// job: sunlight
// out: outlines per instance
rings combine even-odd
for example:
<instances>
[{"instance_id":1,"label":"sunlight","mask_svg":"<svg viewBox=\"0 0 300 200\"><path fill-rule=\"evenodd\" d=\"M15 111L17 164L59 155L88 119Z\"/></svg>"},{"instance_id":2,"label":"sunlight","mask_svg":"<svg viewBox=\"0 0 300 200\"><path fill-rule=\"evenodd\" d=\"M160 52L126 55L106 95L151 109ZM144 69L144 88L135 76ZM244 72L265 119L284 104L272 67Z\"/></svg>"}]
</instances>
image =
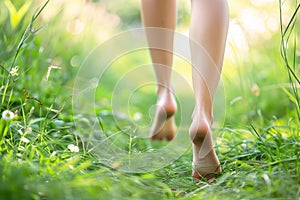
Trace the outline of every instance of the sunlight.
<instances>
[{"instance_id":1,"label":"sunlight","mask_svg":"<svg viewBox=\"0 0 300 200\"><path fill-rule=\"evenodd\" d=\"M264 33L267 31L265 24L265 20L266 20L268 15L266 11L263 11L251 8L247 8L241 11L238 19L241 23L241 24L247 33L251 35L253 34Z\"/></svg>"},{"instance_id":2,"label":"sunlight","mask_svg":"<svg viewBox=\"0 0 300 200\"><path fill-rule=\"evenodd\" d=\"M260 6L268 3L273 3L278 1L274 0L251 0L251 3L256 6Z\"/></svg>"},{"instance_id":3,"label":"sunlight","mask_svg":"<svg viewBox=\"0 0 300 200\"><path fill-rule=\"evenodd\" d=\"M66 27L67 31L75 35L77 35L81 33L82 33L83 29L84 30L85 25L80 19L76 19L72 21L69 21Z\"/></svg>"},{"instance_id":4,"label":"sunlight","mask_svg":"<svg viewBox=\"0 0 300 200\"><path fill-rule=\"evenodd\" d=\"M245 31L241 25L239 23L237 19L233 20L232 19L229 26L228 37L227 41L229 45L227 46L226 55L231 60L234 62L235 62L237 54L240 55L244 55L249 49L249 47Z\"/></svg>"}]
</instances>

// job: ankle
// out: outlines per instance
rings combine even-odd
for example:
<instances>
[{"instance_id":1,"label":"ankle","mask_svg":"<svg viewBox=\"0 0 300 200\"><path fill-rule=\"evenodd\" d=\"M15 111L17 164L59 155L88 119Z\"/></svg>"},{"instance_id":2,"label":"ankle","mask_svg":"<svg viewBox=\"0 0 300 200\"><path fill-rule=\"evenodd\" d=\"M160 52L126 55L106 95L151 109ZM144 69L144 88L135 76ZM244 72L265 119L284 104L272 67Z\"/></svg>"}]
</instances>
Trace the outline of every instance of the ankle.
<instances>
[{"instance_id":1,"label":"ankle","mask_svg":"<svg viewBox=\"0 0 300 200\"><path fill-rule=\"evenodd\" d=\"M173 89L169 86L158 86L157 89L156 93L158 97L166 95L172 95L174 93Z\"/></svg>"},{"instance_id":2,"label":"ankle","mask_svg":"<svg viewBox=\"0 0 300 200\"><path fill-rule=\"evenodd\" d=\"M157 105L166 113L167 117L168 118L172 116L176 113L177 109L177 104L173 93L169 90L165 88L163 90L159 90L157 97Z\"/></svg>"},{"instance_id":3,"label":"ankle","mask_svg":"<svg viewBox=\"0 0 300 200\"><path fill-rule=\"evenodd\" d=\"M213 121L213 113L211 109L201 109L195 108L192 114L192 120L195 121L204 121L208 123L210 127L212 125Z\"/></svg>"},{"instance_id":4,"label":"ankle","mask_svg":"<svg viewBox=\"0 0 300 200\"><path fill-rule=\"evenodd\" d=\"M198 119L195 119L193 120L189 130L189 134L192 141L195 145L201 145L207 135L211 133L211 129L210 125L208 121L202 118Z\"/></svg>"}]
</instances>

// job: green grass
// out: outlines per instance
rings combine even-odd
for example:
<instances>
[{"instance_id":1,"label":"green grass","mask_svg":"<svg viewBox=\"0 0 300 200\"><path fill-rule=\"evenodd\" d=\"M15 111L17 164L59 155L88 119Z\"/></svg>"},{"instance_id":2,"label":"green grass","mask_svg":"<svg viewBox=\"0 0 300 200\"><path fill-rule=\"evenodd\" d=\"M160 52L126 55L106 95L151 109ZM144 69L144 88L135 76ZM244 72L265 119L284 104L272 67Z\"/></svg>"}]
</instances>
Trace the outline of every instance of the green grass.
<instances>
[{"instance_id":1,"label":"green grass","mask_svg":"<svg viewBox=\"0 0 300 200\"><path fill-rule=\"evenodd\" d=\"M97 40L93 32L80 36L72 36L61 21L66 16L63 10L57 11L57 16L47 22L43 21L45 16L49 5L41 4L37 9L32 4L20 19L12 23L11 18L15 13L7 9L5 2L0 2L0 48L0 108L1 114L6 110L13 111L13 119L8 120L0 116L0 199L115 199L273 199L300 199L300 152L299 87L296 82L299 78L299 58L296 47L299 36L297 24L297 17L299 5L297 1L281 4L280 9L289 11L290 21L288 26L281 24L282 31L275 34L271 41L259 40L268 47L255 46L249 53L251 60L237 60L244 68L238 68L235 76L225 73L223 77L226 93L226 120L216 122L222 124L214 129L215 147L223 169L223 173L214 184L198 181L191 177L192 149L187 146L185 152L178 159L159 169L142 173L128 173L118 170L118 162L105 162L90 151L87 141L83 134L86 130L77 128L75 122L85 124L88 128L94 119L75 113L72 107L72 90L76 74L89 50L94 48ZM95 109L96 116L100 123L99 128L113 145L121 147L127 154L163 149L167 144L132 137L131 132L123 132L121 125L131 126L131 116L124 117L122 113L114 113L109 101L114 83L119 78L117 74L103 80L106 84L101 85L101 90L97 90L96 96L100 103ZM137 4L130 9L134 14L118 13L117 5L122 8L124 4L116 2L115 4L104 1L109 5L110 11L121 16L125 21L121 27L116 27L117 32L133 26L138 22ZM154 93L141 89L142 96L133 96L132 113L140 112L145 116L148 112L147 105L154 101ZM124 71L128 70L127 66L140 64L145 59L144 52L137 52L137 54L122 58L113 63L116 68L121 63ZM180 10L180 23L186 25L188 10ZM260 94L255 96L251 88L255 83L259 86ZM280 40L287 41L289 45L282 45L280 50ZM51 65L61 68L52 68L49 77L47 73ZM14 66L19 66L18 71L11 73ZM17 10L23 7L21 3L15 5ZM71 144L78 147L79 151L70 147ZM141 122L147 124L149 118ZM120 124L114 123L116 118Z\"/></svg>"}]
</instances>

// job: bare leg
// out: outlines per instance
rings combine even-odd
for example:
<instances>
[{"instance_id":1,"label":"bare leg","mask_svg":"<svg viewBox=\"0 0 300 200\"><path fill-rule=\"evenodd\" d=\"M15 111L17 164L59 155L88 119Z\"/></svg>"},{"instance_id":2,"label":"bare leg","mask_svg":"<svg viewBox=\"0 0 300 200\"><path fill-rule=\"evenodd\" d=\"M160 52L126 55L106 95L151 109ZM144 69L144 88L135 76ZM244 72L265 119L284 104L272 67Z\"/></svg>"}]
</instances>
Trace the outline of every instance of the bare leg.
<instances>
[{"instance_id":1,"label":"bare leg","mask_svg":"<svg viewBox=\"0 0 300 200\"><path fill-rule=\"evenodd\" d=\"M143 23L146 28L151 28L146 30L146 34L148 43L149 44L151 57L157 80L157 99L156 112L150 133L150 137L155 140L163 140L165 137L168 141L174 138L176 129L174 119L174 115L177 109L176 102L170 86L171 70L172 72L173 55L172 51L173 47L174 30L176 25L176 0L142 0L142 15Z\"/></svg>"},{"instance_id":2,"label":"bare leg","mask_svg":"<svg viewBox=\"0 0 300 200\"><path fill-rule=\"evenodd\" d=\"M192 0L192 7L190 31L190 43L193 69L192 70L193 85L195 97L195 106L192 118L192 123L190 127L190 136L193 143L193 162L194 166L193 176L200 179L203 177L210 178L215 177L215 172L221 173L221 169L219 161L213 147L213 142L211 126L213 122L213 101L219 80L222 67L225 44L228 26L228 8L226 0ZM206 55L202 52L204 48Z\"/></svg>"}]
</instances>

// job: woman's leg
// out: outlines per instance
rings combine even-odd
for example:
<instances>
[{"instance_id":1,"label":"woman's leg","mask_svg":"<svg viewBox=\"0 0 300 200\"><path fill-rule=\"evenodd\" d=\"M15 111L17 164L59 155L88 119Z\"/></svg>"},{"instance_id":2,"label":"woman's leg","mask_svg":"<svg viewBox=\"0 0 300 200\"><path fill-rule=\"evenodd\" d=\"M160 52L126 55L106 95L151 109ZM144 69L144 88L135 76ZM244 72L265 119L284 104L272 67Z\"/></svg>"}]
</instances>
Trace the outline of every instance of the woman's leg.
<instances>
[{"instance_id":1,"label":"woman's leg","mask_svg":"<svg viewBox=\"0 0 300 200\"><path fill-rule=\"evenodd\" d=\"M190 127L190 136L193 143L193 162L194 166L193 176L200 179L203 177L210 178L215 176L214 172L221 172L221 169L219 161L213 147L213 142L211 126L213 122L213 102L220 77L223 61L224 51L227 33L229 16L227 2L226 0L192 0L192 8L190 30L190 42L192 61L192 74L195 99L195 106L192 118L192 123Z\"/></svg>"},{"instance_id":2,"label":"woman's leg","mask_svg":"<svg viewBox=\"0 0 300 200\"><path fill-rule=\"evenodd\" d=\"M174 32L176 24L176 0L142 0L141 6L142 10L142 16L143 24L146 29L146 34L153 65L155 71L157 82L157 101L156 112L150 133L151 138L155 140L161 140L165 138L168 140L172 140L175 135L175 129L174 115L177 109L176 102L171 89L170 84L171 73L172 69L173 57L172 51L173 45Z\"/></svg>"}]
</instances>

